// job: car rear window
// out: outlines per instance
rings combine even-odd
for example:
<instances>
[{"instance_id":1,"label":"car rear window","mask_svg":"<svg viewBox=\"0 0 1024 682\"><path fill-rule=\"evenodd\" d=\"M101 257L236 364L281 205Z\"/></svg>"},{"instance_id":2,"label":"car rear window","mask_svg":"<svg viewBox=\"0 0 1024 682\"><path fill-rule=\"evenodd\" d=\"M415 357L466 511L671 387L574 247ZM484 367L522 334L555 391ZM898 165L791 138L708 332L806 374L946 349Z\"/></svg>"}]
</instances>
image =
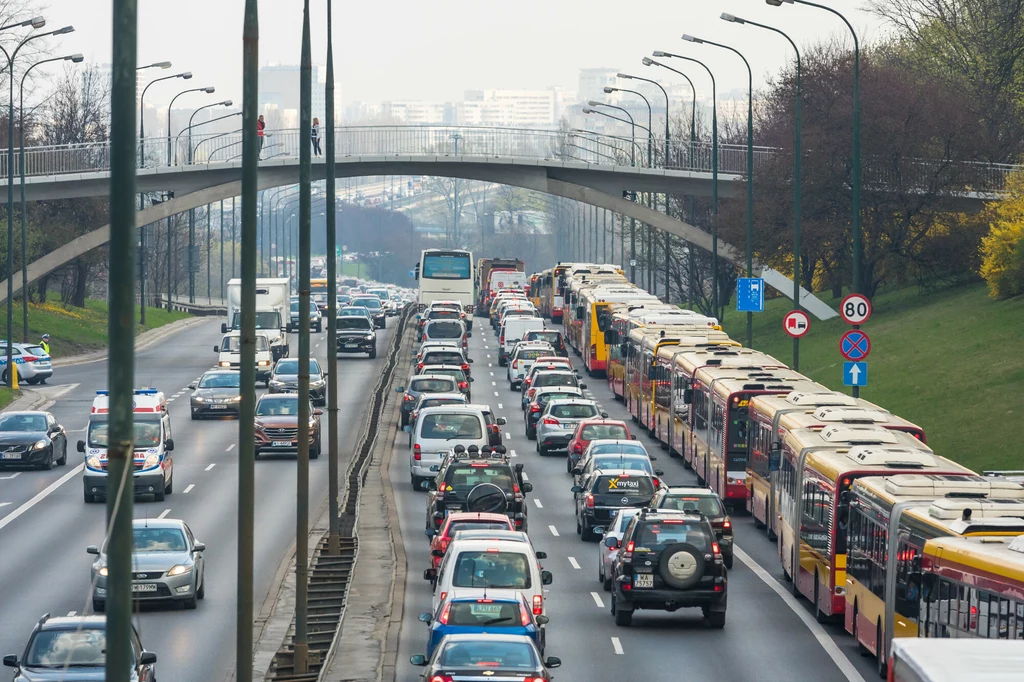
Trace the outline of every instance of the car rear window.
<instances>
[{"instance_id":1,"label":"car rear window","mask_svg":"<svg viewBox=\"0 0 1024 682\"><path fill-rule=\"evenodd\" d=\"M628 439L629 435L624 425L585 425L581 432L581 437L588 441L600 439Z\"/></svg>"},{"instance_id":2,"label":"car rear window","mask_svg":"<svg viewBox=\"0 0 1024 682\"><path fill-rule=\"evenodd\" d=\"M362 297L353 299L350 303L351 306L356 307L362 307L374 310L380 310L382 306L381 300L376 297Z\"/></svg>"},{"instance_id":3,"label":"car rear window","mask_svg":"<svg viewBox=\"0 0 1024 682\"><path fill-rule=\"evenodd\" d=\"M653 473L649 460L646 456L642 457L623 457L615 455L606 455L602 456L597 456L592 459L592 464L591 469L599 469L603 468L614 469L623 469L637 471L643 471L649 473Z\"/></svg>"},{"instance_id":4,"label":"car rear window","mask_svg":"<svg viewBox=\"0 0 1024 682\"><path fill-rule=\"evenodd\" d=\"M556 331L531 331L526 334L524 338L528 340L539 340L547 342L556 348L561 347L562 343L561 333Z\"/></svg>"},{"instance_id":5,"label":"car rear window","mask_svg":"<svg viewBox=\"0 0 1024 682\"><path fill-rule=\"evenodd\" d=\"M447 536L452 537L457 531L482 530L513 530L510 523L506 523L489 521L459 521L450 524L447 531Z\"/></svg>"},{"instance_id":6,"label":"car rear window","mask_svg":"<svg viewBox=\"0 0 1024 682\"><path fill-rule=\"evenodd\" d=\"M465 373L459 368L440 368L428 365L424 367L423 373L447 376L451 377L457 382L465 382L466 378Z\"/></svg>"},{"instance_id":7,"label":"car rear window","mask_svg":"<svg viewBox=\"0 0 1024 682\"><path fill-rule=\"evenodd\" d=\"M420 408L424 408L455 404L468 404L465 398L461 399L453 398L433 398L423 400L420 405Z\"/></svg>"},{"instance_id":8,"label":"car rear window","mask_svg":"<svg viewBox=\"0 0 1024 682\"><path fill-rule=\"evenodd\" d=\"M482 420L477 416L470 414L443 414L424 415L420 436L425 439L440 439L444 440L467 439L477 439L482 438Z\"/></svg>"},{"instance_id":9,"label":"car rear window","mask_svg":"<svg viewBox=\"0 0 1024 682\"><path fill-rule=\"evenodd\" d=\"M500 465L488 466L458 465L449 469L446 482L448 486L457 489L469 489L482 484L493 484L505 491L512 492L513 488L513 483L507 469Z\"/></svg>"},{"instance_id":10,"label":"car rear window","mask_svg":"<svg viewBox=\"0 0 1024 682\"><path fill-rule=\"evenodd\" d=\"M541 374L537 376L533 383L534 387L549 386L576 386L576 379L574 375L566 373L564 374L553 374Z\"/></svg>"},{"instance_id":11,"label":"car rear window","mask_svg":"<svg viewBox=\"0 0 1024 682\"><path fill-rule=\"evenodd\" d=\"M579 395L572 393L542 393L537 399L539 405L544 406L549 402L553 400L561 399L576 398L580 397Z\"/></svg>"},{"instance_id":12,"label":"car rear window","mask_svg":"<svg viewBox=\"0 0 1024 682\"><path fill-rule=\"evenodd\" d=\"M463 334L463 329L461 323L454 321L436 320L429 323L426 329L426 335L430 338L460 338Z\"/></svg>"},{"instance_id":13,"label":"car rear window","mask_svg":"<svg viewBox=\"0 0 1024 682\"><path fill-rule=\"evenodd\" d=\"M520 609L518 604L505 602L496 604L492 600L482 599L474 602L452 602L448 617L448 625L463 626L520 626Z\"/></svg>"},{"instance_id":14,"label":"car rear window","mask_svg":"<svg viewBox=\"0 0 1024 682\"><path fill-rule=\"evenodd\" d=\"M706 534L703 525L698 522L681 519L671 519L663 522L651 522L643 525L637 537L636 544L646 547L679 543L688 543L700 550L708 550Z\"/></svg>"},{"instance_id":15,"label":"car rear window","mask_svg":"<svg viewBox=\"0 0 1024 682\"><path fill-rule=\"evenodd\" d=\"M461 551L455 563L452 583L452 587L468 587L512 589L527 589L531 587L530 561L526 554L512 551L482 551Z\"/></svg>"},{"instance_id":16,"label":"car rear window","mask_svg":"<svg viewBox=\"0 0 1024 682\"><path fill-rule=\"evenodd\" d=\"M528 360L533 361L542 356L546 352L541 349L522 349L516 354L516 359L521 360Z\"/></svg>"},{"instance_id":17,"label":"car rear window","mask_svg":"<svg viewBox=\"0 0 1024 682\"><path fill-rule=\"evenodd\" d=\"M438 659L438 664L444 667L468 668L490 672L488 669L498 668L523 670L530 674L540 666L533 646L529 643L475 639L468 642L453 641L446 644ZM475 676L469 679L478 679Z\"/></svg>"},{"instance_id":18,"label":"car rear window","mask_svg":"<svg viewBox=\"0 0 1024 682\"><path fill-rule=\"evenodd\" d=\"M413 379L410 384L410 390L420 392L448 392L457 390L453 380L436 378L427 378L425 379Z\"/></svg>"},{"instance_id":19,"label":"car rear window","mask_svg":"<svg viewBox=\"0 0 1024 682\"><path fill-rule=\"evenodd\" d=\"M434 351L426 353L421 361L425 364L452 364L461 365L465 361L461 353L448 351Z\"/></svg>"},{"instance_id":20,"label":"car rear window","mask_svg":"<svg viewBox=\"0 0 1024 682\"><path fill-rule=\"evenodd\" d=\"M597 412L595 406L584 404L571 404L569 405L556 405L551 408L550 412L551 416L561 419L581 419L595 416Z\"/></svg>"},{"instance_id":21,"label":"car rear window","mask_svg":"<svg viewBox=\"0 0 1024 682\"><path fill-rule=\"evenodd\" d=\"M612 494L630 497L651 497L654 493L653 481L648 476L624 475L603 475L598 477L594 484L592 491L598 494Z\"/></svg>"},{"instance_id":22,"label":"car rear window","mask_svg":"<svg viewBox=\"0 0 1024 682\"><path fill-rule=\"evenodd\" d=\"M648 455L645 449L642 445L636 444L613 444L609 443L592 446L591 454L595 455L604 454Z\"/></svg>"},{"instance_id":23,"label":"car rear window","mask_svg":"<svg viewBox=\"0 0 1024 682\"><path fill-rule=\"evenodd\" d=\"M680 510L681 511L698 511L706 516L710 518L724 516L723 508L718 498L708 495L668 495L661 501L660 508Z\"/></svg>"}]
</instances>

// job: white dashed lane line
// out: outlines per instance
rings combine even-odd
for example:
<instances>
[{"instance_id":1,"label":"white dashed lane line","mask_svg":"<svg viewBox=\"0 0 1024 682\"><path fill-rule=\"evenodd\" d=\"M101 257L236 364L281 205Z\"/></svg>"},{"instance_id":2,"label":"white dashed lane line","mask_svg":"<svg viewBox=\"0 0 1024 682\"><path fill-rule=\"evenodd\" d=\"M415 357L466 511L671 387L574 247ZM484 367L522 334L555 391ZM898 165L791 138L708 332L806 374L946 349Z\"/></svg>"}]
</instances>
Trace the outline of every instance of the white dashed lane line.
<instances>
[{"instance_id":1,"label":"white dashed lane line","mask_svg":"<svg viewBox=\"0 0 1024 682\"><path fill-rule=\"evenodd\" d=\"M195 486L195 484L190 484L183 490L183 494L186 494L190 492Z\"/></svg>"},{"instance_id":2,"label":"white dashed lane line","mask_svg":"<svg viewBox=\"0 0 1024 682\"><path fill-rule=\"evenodd\" d=\"M77 615L77 611L72 610L74 611L68 611L67 617L73 617Z\"/></svg>"},{"instance_id":3,"label":"white dashed lane line","mask_svg":"<svg viewBox=\"0 0 1024 682\"><path fill-rule=\"evenodd\" d=\"M623 655L624 651L621 643L618 637L611 637L611 640L614 652L619 655Z\"/></svg>"},{"instance_id":4,"label":"white dashed lane line","mask_svg":"<svg viewBox=\"0 0 1024 682\"><path fill-rule=\"evenodd\" d=\"M549 525L548 527L553 536L558 537L559 533L557 529L553 525Z\"/></svg>"},{"instance_id":5,"label":"white dashed lane line","mask_svg":"<svg viewBox=\"0 0 1024 682\"><path fill-rule=\"evenodd\" d=\"M171 509L169 508L164 510L159 514L157 518L159 519L163 519L164 518L170 513Z\"/></svg>"},{"instance_id":6,"label":"white dashed lane line","mask_svg":"<svg viewBox=\"0 0 1024 682\"><path fill-rule=\"evenodd\" d=\"M605 606L602 599L600 594L596 592L590 592L591 595L596 604L600 608L604 608Z\"/></svg>"},{"instance_id":7,"label":"white dashed lane line","mask_svg":"<svg viewBox=\"0 0 1024 682\"><path fill-rule=\"evenodd\" d=\"M543 508L543 505L539 499L534 498L533 502L537 508Z\"/></svg>"},{"instance_id":8,"label":"white dashed lane line","mask_svg":"<svg viewBox=\"0 0 1024 682\"><path fill-rule=\"evenodd\" d=\"M499 396L499 394L496 390L494 393L494 396Z\"/></svg>"},{"instance_id":9,"label":"white dashed lane line","mask_svg":"<svg viewBox=\"0 0 1024 682\"><path fill-rule=\"evenodd\" d=\"M210 463L205 469L205 471L209 471L215 467L216 465L216 463Z\"/></svg>"},{"instance_id":10,"label":"white dashed lane line","mask_svg":"<svg viewBox=\"0 0 1024 682\"><path fill-rule=\"evenodd\" d=\"M503 409L503 405L500 403L498 403L498 406L499 410Z\"/></svg>"},{"instance_id":11,"label":"white dashed lane line","mask_svg":"<svg viewBox=\"0 0 1024 682\"><path fill-rule=\"evenodd\" d=\"M230 452L235 446L235 444L230 444L226 449L227 452Z\"/></svg>"},{"instance_id":12,"label":"white dashed lane line","mask_svg":"<svg viewBox=\"0 0 1024 682\"><path fill-rule=\"evenodd\" d=\"M575 570L580 570L581 568L577 561L574 557L570 556L568 557L567 557L569 562Z\"/></svg>"}]
</instances>

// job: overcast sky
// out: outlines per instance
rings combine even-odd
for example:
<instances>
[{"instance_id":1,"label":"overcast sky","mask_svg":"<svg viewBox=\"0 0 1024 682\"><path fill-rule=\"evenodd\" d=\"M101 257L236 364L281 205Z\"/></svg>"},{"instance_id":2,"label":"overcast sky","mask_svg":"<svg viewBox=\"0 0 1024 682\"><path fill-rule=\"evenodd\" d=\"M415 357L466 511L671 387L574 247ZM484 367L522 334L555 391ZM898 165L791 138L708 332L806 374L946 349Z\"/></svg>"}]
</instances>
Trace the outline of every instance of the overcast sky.
<instances>
[{"instance_id":1,"label":"overcast sky","mask_svg":"<svg viewBox=\"0 0 1024 682\"><path fill-rule=\"evenodd\" d=\"M740 47L754 68L755 89L792 55L782 37L755 27L728 24L718 18L723 11L786 29L800 46L848 32L839 19L824 11L799 5L768 6L761 0L523 0L512 2L489 0L377 0L373 2L334 2L334 33L336 82L345 102L410 99L459 100L467 88L541 89L552 85L575 91L580 67L612 67L659 79L668 73L654 67L642 67L640 59L657 49L705 59L715 72L721 92L746 87L746 72L738 57L718 48L681 42L683 32ZM140 0L139 63L171 60L175 71L192 70L194 86L214 85L225 98L241 100L242 0ZM72 24L78 29L53 48L55 52L82 52L88 61L109 62L111 39L111 0L45 0L48 28ZM260 0L260 65L300 62L302 0ZM880 37L885 29L876 18L862 10L865 0L831 0L831 5L850 19L864 43ZM326 0L311 0L313 62L326 62ZM146 102L165 103L176 90L169 82L151 88Z\"/></svg>"}]
</instances>

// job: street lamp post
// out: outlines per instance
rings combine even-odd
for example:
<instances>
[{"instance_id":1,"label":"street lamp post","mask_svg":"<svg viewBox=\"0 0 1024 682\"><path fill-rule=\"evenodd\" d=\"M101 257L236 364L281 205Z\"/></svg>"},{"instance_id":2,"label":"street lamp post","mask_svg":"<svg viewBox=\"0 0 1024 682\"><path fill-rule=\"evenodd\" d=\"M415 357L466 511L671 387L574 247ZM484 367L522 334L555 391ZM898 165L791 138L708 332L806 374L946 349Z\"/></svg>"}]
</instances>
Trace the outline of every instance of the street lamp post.
<instances>
[{"instance_id":1,"label":"street lamp post","mask_svg":"<svg viewBox=\"0 0 1024 682\"><path fill-rule=\"evenodd\" d=\"M198 266L194 261L195 255L195 209L189 209L188 269L189 273L189 303L195 303L195 276ZM187 141L188 153L187 162L190 166L192 162L191 153L192 149L191 140L191 132L194 118L199 111L217 106L230 106L234 103L230 99L219 102L198 107L190 116L187 128ZM207 218L209 228L209 207L208 205ZM177 155L177 148L175 148L175 163Z\"/></svg>"},{"instance_id":2,"label":"street lamp post","mask_svg":"<svg viewBox=\"0 0 1024 682\"><path fill-rule=\"evenodd\" d=\"M211 94L215 92L215 87L211 86L194 88L181 91L172 98L168 107L167 124L167 165L172 166L172 156L171 115L174 102L181 96L193 92L203 92L207 94Z\"/></svg>"},{"instance_id":3,"label":"street lamp post","mask_svg":"<svg viewBox=\"0 0 1024 682\"><path fill-rule=\"evenodd\" d=\"M739 24L747 24L774 32L785 38L793 48L796 56L795 104L794 117L795 121L794 132L794 178L793 182L794 196L793 223L794 231L793 240L794 284L793 295L794 309L800 309L801 251L802 176L802 130L801 55L796 44L788 34L774 27L724 13L721 16L723 20ZM799 338L793 338L793 370L799 370Z\"/></svg>"},{"instance_id":4,"label":"street lamp post","mask_svg":"<svg viewBox=\"0 0 1024 682\"><path fill-rule=\"evenodd\" d=\"M752 111L752 70L746 57L738 50L730 46L712 41L701 39L685 34L682 39L697 44L706 44L728 50L739 56L744 63L748 72L748 108L747 131L747 198L745 248L746 263L746 277L753 277L752 264L753 212L753 134ZM747 312L747 346L752 348L752 328L753 312Z\"/></svg>"},{"instance_id":5,"label":"street lamp post","mask_svg":"<svg viewBox=\"0 0 1024 682\"><path fill-rule=\"evenodd\" d=\"M65 56L45 59L30 65L22 75L19 88L19 148L20 200L22 279L23 321L23 343L29 343L28 328L28 304L27 255L27 241L25 181L25 150L24 127L24 85L28 75L33 69L40 65L56 61L71 61L75 63L80 63L85 59L80 53ZM13 303L9 300L8 307Z\"/></svg>"}]
</instances>

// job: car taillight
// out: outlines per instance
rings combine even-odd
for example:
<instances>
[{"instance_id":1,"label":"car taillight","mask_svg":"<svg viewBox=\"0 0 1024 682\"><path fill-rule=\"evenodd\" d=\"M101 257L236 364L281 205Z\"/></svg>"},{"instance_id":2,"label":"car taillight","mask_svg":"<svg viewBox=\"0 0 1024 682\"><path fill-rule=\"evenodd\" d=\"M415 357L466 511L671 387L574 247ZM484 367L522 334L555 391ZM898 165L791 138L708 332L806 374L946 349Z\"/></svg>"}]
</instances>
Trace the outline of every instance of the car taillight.
<instances>
[{"instance_id":1,"label":"car taillight","mask_svg":"<svg viewBox=\"0 0 1024 682\"><path fill-rule=\"evenodd\" d=\"M28 356L22 356L24 361L27 362L34 362L40 359L39 357L30 355L26 355Z\"/></svg>"},{"instance_id":2,"label":"car taillight","mask_svg":"<svg viewBox=\"0 0 1024 682\"><path fill-rule=\"evenodd\" d=\"M518 360L512 362L512 369L518 369Z\"/></svg>"},{"instance_id":3,"label":"car taillight","mask_svg":"<svg viewBox=\"0 0 1024 682\"><path fill-rule=\"evenodd\" d=\"M440 623L447 625L449 620L451 603L447 603L443 609L439 619Z\"/></svg>"},{"instance_id":4,"label":"car taillight","mask_svg":"<svg viewBox=\"0 0 1024 682\"><path fill-rule=\"evenodd\" d=\"M530 613L529 613L524 605L520 602L520 609L521 625L525 627L529 625L531 621Z\"/></svg>"},{"instance_id":5,"label":"car taillight","mask_svg":"<svg viewBox=\"0 0 1024 682\"><path fill-rule=\"evenodd\" d=\"M527 378L525 381L525 385L528 386L532 383L532 378Z\"/></svg>"},{"instance_id":6,"label":"car taillight","mask_svg":"<svg viewBox=\"0 0 1024 682\"><path fill-rule=\"evenodd\" d=\"M629 541L625 547L622 553L622 558L625 560L631 560L634 549L634 541Z\"/></svg>"},{"instance_id":7,"label":"car taillight","mask_svg":"<svg viewBox=\"0 0 1024 682\"><path fill-rule=\"evenodd\" d=\"M592 493L588 493L586 496L586 505L589 509L594 507L594 497Z\"/></svg>"},{"instance_id":8,"label":"car taillight","mask_svg":"<svg viewBox=\"0 0 1024 682\"><path fill-rule=\"evenodd\" d=\"M408 402L409 401L414 401L415 397L407 393L406 393L404 397L404 401Z\"/></svg>"},{"instance_id":9,"label":"car taillight","mask_svg":"<svg viewBox=\"0 0 1024 682\"><path fill-rule=\"evenodd\" d=\"M418 443L414 445L414 460L419 461L421 460L421 447Z\"/></svg>"},{"instance_id":10,"label":"car taillight","mask_svg":"<svg viewBox=\"0 0 1024 682\"><path fill-rule=\"evenodd\" d=\"M450 538L440 538L440 548L442 552L446 552L450 542Z\"/></svg>"},{"instance_id":11,"label":"car taillight","mask_svg":"<svg viewBox=\"0 0 1024 682\"><path fill-rule=\"evenodd\" d=\"M460 389L464 389L468 387L468 383L464 381L462 381L458 383L458 388Z\"/></svg>"},{"instance_id":12,"label":"car taillight","mask_svg":"<svg viewBox=\"0 0 1024 682\"><path fill-rule=\"evenodd\" d=\"M417 366L417 370L421 370L424 368L425 364L423 362L419 362Z\"/></svg>"},{"instance_id":13,"label":"car taillight","mask_svg":"<svg viewBox=\"0 0 1024 682\"><path fill-rule=\"evenodd\" d=\"M505 338L504 335L501 335L499 339L499 343L501 344L505 344L504 343Z\"/></svg>"},{"instance_id":14,"label":"car taillight","mask_svg":"<svg viewBox=\"0 0 1024 682\"><path fill-rule=\"evenodd\" d=\"M718 543L713 541L712 546L713 554L717 556L720 555L720 548Z\"/></svg>"},{"instance_id":15,"label":"car taillight","mask_svg":"<svg viewBox=\"0 0 1024 682\"><path fill-rule=\"evenodd\" d=\"M583 448L581 443L578 442L575 444L573 449L575 453L581 453L583 452Z\"/></svg>"},{"instance_id":16,"label":"car taillight","mask_svg":"<svg viewBox=\"0 0 1024 682\"><path fill-rule=\"evenodd\" d=\"M447 595L447 593L446 591L442 591L440 595L440 601L444 601Z\"/></svg>"},{"instance_id":17,"label":"car taillight","mask_svg":"<svg viewBox=\"0 0 1024 682\"><path fill-rule=\"evenodd\" d=\"M727 518L723 523L723 528L726 529L730 529L731 527L731 521Z\"/></svg>"},{"instance_id":18,"label":"car taillight","mask_svg":"<svg viewBox=\"0 0 1024 682\"><path fill-rule=\"evenodd\" d=\"M465 370L463 371L468 371L469 369L469 365L466 363L465 363L461 365L461 369Z\"/></svg>"},{"instance_id":19,"label":"car taillight","mask_svg":"<svg viewBox=\"0 0 1024 682\"><path fill-rule=\"evenodd\" d=\"M540 412L540 406L536 404L532 404L530 407L530 412L533 413Z\"/></svg>"},{"instance_id":20,"label":"car taillight","mask_svg":"<svg viewBox=\"0 0 1024 682\"><path fill-rule=\"evenodd\" d=\"M654 476L653 481L655 487L660 487L660 479L656 477L655 478Z\"/></svg>"},{"instance_id":21,"label":"car taillight","mask_svg":"<svg viewBox=\"0 0 1024 682\"><path fill-rule=\"evenodd\" d=\"M535 396L536 392L536 389L531 388L528 392L527 396L530 400L531 399Z\"/></svg>"},{"instance_id":22,"label":"car taillight","mask_svg":"<svg viewBox=\"0 0 1024 682\"><path fill-rule=\"evenodd\" d=\"M543 611L543 596L539 594L533 596L533 611L534 615L542 615Z\"/></svg>"},{"instance_id":23,"label":"car taillight","mask_svg":"<svg viewBox=\"0 0 1024 682\"><path fill-rule=\"evenodd\" d=\"M560 425L558 421L552 418L544 418L543 420L543 424L548 425L556 425L554 426Z\"/></svg>"},{"instance_id":24,"label":"car taillight","mask_svg":"<svg viewBox=\"0 0 1024 682\"><path fill-rule=\"evenodd\" d=\"M431 677L429 682L453 682L452 676L448 675L435 675Z\"/></svg>"}]
</instances>

